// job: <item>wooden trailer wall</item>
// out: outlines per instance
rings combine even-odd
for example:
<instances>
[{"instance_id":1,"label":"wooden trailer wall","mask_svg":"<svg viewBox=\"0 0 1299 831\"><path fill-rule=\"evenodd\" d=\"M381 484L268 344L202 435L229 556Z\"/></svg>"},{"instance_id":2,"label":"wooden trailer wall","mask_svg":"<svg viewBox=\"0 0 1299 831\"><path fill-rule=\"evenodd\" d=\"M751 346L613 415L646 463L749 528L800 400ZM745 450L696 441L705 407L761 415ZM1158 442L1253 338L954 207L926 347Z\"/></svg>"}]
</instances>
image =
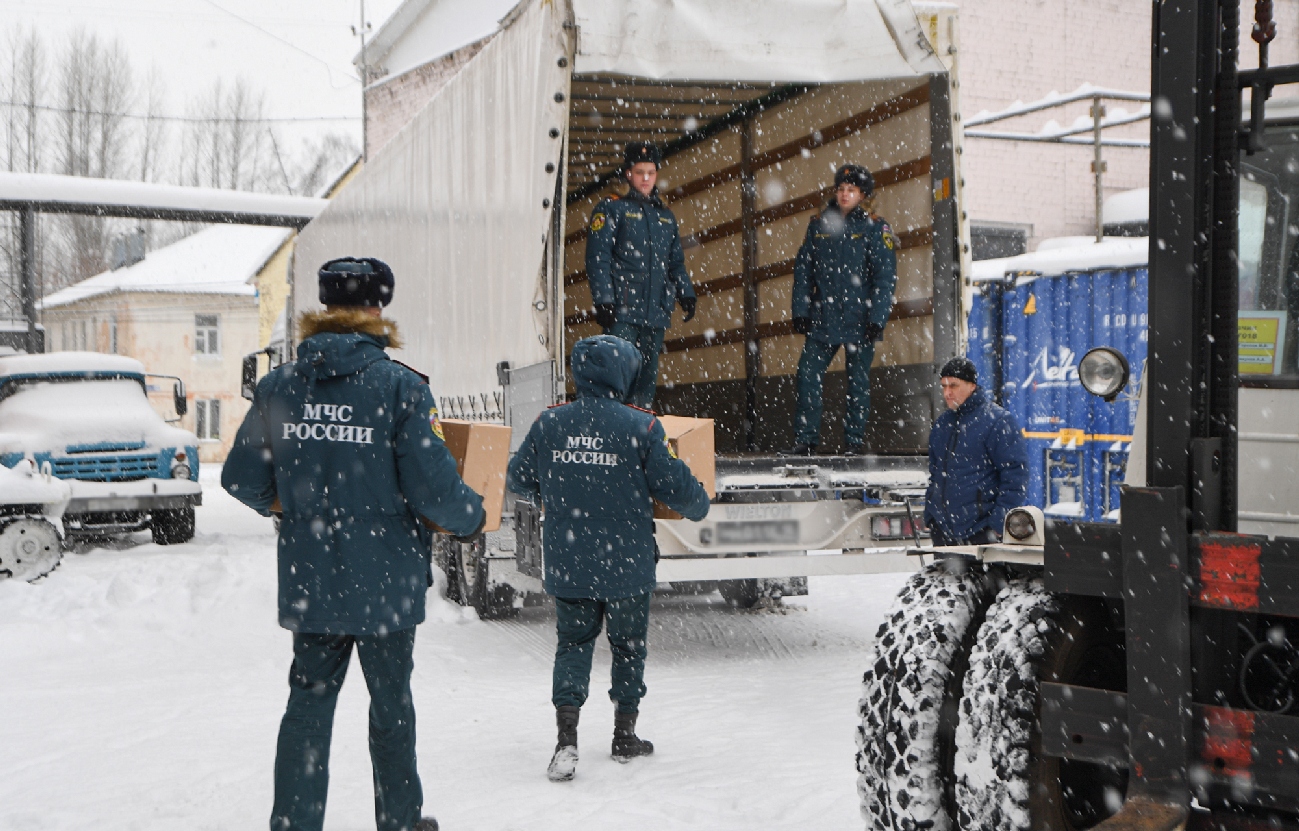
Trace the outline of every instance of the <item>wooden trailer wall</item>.
<instances>
[{"instance_id":1,"label":"wooden trailer wall","mask_svg":"<svg viewBox=\"0 0 1299 831\"><path fill-rule=\"evenodd\" d=\"M649 140L667 146L659 190L680 221L687 266L699 298L697 318L684 325L678 308L661 357L656 410L717 419L718 452L782 449L793 443L794 377L803 340L790 323L793 262L810 218L829 201L834 170L846 161L865 165L876 175L875 211L889 221L899 241L896 302L872 371L872 409L866 444L876 452L923 452L933 412L934 310L934 199L945 196L951 180L931 177L930 82L922 79L807 86L692 84L575 76L572 87L566 177L568 195L564 260L566 353L576 340L601 331L590 318L591 300L584 269L586 229L594 205L607 194L626 191L616 176L624 141ZM846 382L841 351L827 376L822 446L827 451L840 449Z\"/></svg>"}]
</instances>

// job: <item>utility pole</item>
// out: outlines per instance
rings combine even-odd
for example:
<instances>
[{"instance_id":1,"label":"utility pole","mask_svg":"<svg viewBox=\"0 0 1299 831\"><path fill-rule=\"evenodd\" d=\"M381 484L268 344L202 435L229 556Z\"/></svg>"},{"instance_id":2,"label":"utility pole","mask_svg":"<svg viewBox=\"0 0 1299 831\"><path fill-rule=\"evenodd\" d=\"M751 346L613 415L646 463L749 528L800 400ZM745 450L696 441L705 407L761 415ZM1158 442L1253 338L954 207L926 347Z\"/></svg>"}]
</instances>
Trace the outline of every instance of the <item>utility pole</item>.
<instances>
[{"instance_id":1,"label":"utility pole","mask_svg":"<svg viewBox=\"0 0 1299 831\"><path fill-rule=\"evenodd\" d=\"M363 163L368 160L368 112L366 97L366 91L368 84L368 61L366 51L366 36L369 25L366 20L365 11L365 0L359 0L360 10L360 18L359 27L353 27L353 33L360 36L361 44L360 78L361 84L362 134L362 159Z\"/></svg>"}]
</instances>

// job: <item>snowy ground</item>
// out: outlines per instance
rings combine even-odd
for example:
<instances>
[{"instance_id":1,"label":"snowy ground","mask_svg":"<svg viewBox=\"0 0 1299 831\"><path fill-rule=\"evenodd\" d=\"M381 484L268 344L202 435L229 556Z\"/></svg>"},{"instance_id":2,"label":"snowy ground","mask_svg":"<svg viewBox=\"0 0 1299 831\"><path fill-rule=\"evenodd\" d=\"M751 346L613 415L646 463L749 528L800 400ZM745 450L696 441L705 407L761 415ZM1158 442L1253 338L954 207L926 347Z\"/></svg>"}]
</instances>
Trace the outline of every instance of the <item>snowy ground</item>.
<instances>
[{"instance_id":1,"label":"snowy ground","mask_svg":"<svg viewBox=\"0 0 1299 831\"><path fill-rule=\"evenodd\" d=\"M657 598L652 609L647 686L639 732L656 743L655 756L623 766L608 758L613 710L606 697L610 653L602 642L581 727L578 779L553 785L543 775L555 738L549 694L554 614L529 608L518 621L487 623L431 594L429 620L418 629L414 686L426 807L448 829L782 829L860 829L853 762L854 708L872 634L906 575L812 578L810 596L789 601L786 613L729 610L719 598ZM115 550L96 548L68 554L59 570L37 585L0 581L0 828L10 831L85 828L109 830L265 828L269 810L276 729L285 699L291 637L275 623L274 537L271 525L222 493L209 465L195 542L171 548L154 547L143 534ZM336 714L327 830L374 828L366 729L367 695L355 661Z\"/></svg>"}]
</instances>

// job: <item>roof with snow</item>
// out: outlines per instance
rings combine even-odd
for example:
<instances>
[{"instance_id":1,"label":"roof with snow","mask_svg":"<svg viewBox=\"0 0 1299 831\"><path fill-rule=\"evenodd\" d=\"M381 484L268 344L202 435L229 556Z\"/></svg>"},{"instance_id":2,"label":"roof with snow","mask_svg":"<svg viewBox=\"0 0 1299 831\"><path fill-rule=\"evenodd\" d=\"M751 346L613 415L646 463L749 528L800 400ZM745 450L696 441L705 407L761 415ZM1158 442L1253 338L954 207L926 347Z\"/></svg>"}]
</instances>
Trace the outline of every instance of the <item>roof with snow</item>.
<instances>
[{"instance_id":1,"label":"roof with snow","mask_svg":"<svg viewBox=\"0 0 1299 831\"><path fill-rule=\"evenodd\" d=\"M0 209L10 210L31 207L46 213L69 213L207 222L227 222L247 224L301 227L321 212L328 203L326 199L152 183L49 174L0 172Z\"/></svg>"},{"instance_id":2,"label":"roof with snow","mask_svg":"<svg viewBox=\"0 0 1299 831\"><path fill-rule=\"evenodd\" d=\"M253 296L257 290L251 281L294 231L285 228L217 225L208 228L165 247L148 253L144 259L132 265L100 274L50 295L43 300L42 308L48 310L109 293L131 292L238 295Z\"/></svg>"},{"instance_id":3,"label":"roof with snow","mask_svg":"<svg viewBox=\"0 0 1299 831\"><path fill-rule=\"evenodd\" d=\"M975 283L1000 281L1016 275L1053 276L1072 272L1139 267L1148 264L1149 237L1107 237L1098 244L1093 237L1063 237L1044 240L1034 252L1012 257L974 261L971 270L971 281Z\"/></svg>"},{"instance_id":4,"label":"roof with snow","mask_svg":"<svg viewBox=\"0 0 1299 831\"><path fill-rule=\"evenodd\" d=\"M22 354L0 357L0 377L33 374L78 372L109 372L145 375L145 367L140 361L129 357L95 352L63 351L54 353L36 354Z\"/></svg>"}]
</instances>

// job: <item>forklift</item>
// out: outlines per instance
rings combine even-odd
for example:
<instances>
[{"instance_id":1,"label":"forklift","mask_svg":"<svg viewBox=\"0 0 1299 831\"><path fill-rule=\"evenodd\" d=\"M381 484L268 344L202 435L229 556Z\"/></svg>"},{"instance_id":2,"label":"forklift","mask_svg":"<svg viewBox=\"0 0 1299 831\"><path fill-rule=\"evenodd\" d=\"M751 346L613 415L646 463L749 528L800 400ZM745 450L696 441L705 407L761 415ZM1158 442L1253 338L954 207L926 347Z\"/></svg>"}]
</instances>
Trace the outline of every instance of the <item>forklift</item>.
<instances>
[{"instance_id":1,"label":"forklift","mask_svg":"<svg viewBox=\"0 0 1299 831\"><path fill-rule=\"evenodd\" d=\"M1269 45L1279 34L1270 0L1255 2L1251 38L1258 44L1258 69L1238 70L1241 0L1156 0L1153 6L1149 341L1144 396L1144 477L1123 489L1119 524L1047 522L1035 507L1009 512L1002 545L914 551L937 559L906 584L882 626L864 677L857 741L858 788L867 828L894 831L1002 831L1006 829L1149 831L1299 828L1299 538L1238 535L1239 219L1242 170L1269 152L1265 105L1275 86L1299 83L1299 65L1269 66ZM1079 379L1089 392L1110 399L1128 382L1123 355L1100 347L1079 362ZM1299 406L1299 383L1279 377L1277 389L1290 389ZM1241 112L1244 91L1251 92L1248 117Z\"/></svg>"}]
</instances>

